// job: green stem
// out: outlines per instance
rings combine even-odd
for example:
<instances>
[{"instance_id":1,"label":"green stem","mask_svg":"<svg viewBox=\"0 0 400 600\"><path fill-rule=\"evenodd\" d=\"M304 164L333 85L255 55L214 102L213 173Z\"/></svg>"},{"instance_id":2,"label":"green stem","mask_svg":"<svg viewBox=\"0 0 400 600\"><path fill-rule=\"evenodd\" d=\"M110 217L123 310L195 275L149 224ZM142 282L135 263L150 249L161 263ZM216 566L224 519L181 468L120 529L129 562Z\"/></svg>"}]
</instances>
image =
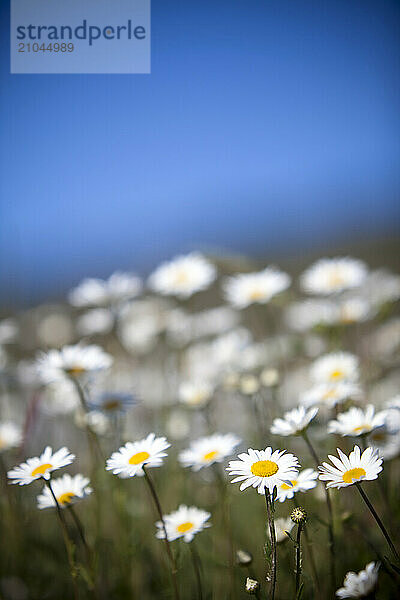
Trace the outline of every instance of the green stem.
<instances>
[{"instance_id":1,"label":"green stem","mask_svg":"<svg viewBox=\"0 0 400 600\"><path fill-rule=\"evenodd\" d=\"M372 504L368 498L365 492L362 488L360 482L356 482L355 484L357 488L363 499L367 505L370 511L374 517L386 540L393 554L396 558L400 564L400 557L382 521L378 515Z\"/></svg>"},{"instance_id":2,"label":"green stem","mask_svg":"<svg viewBox=\"0 0 400 600\"><path fill-rule=\"evenodd\" d=\"M297 599L299 594L302 569L301 552L301 541L302 523L299 523L298 525L296 543L295 550L296 574L295 585L296 593L295 598Z\"/></svg>"},{"instance_id":3,"label":"green stem","mask_svg":"<svg viewBox=\"0 0 400 600\"><path fill-rule=\"evenodd\" d=\"M193 540L189 545L190 547L192 562L195 574L197 584L198 594L198 600L203 600L203 596L201 576L201 568L200 559L197 552Z\"/></svg>"},{"instance_id":4,"label":"green stem","mask_svg":"<svg viewBox=\"0 0 400 600\"><path fill-rule=\"evenodd\" d=\"M311 566L312 576L315 590L317 593L319 598L321 598L321 591L319 579L315 561L314 553L313 551L311 542L306 525L304 525L303 528L304 535ZM298 507L298 502L297 504L296 496L294 496L293 501L295 506Z\"/></svg>"},{"instance_id":5,"label":"green stem","mask_svg":"<svg viewBox=\"0 0 400 600\"><path fill-rule=\"evenodd\" d=\"M142 466L145 475L145 479L156 508L159 518L161 522L165 538L165 544L166 550L171 566L171 572L175 599L179 600L179 592L177 580L177 568L176 563L170 544L168 537L164 519L162 510L160 502L158 497L153 483L144 465Z\"/></svg>"},{"instance_id":6,"label":"green stem","mask_svg":"<svg viewBox=\"0 0 400 600\"><path fill-rule=\"evenodd\" d=\"M277 545L276 540L276 535L274 521L274 501L268 489L265 487L265 494L266 506L269 528L271 543L271 591L270 596L271 600L274 600L275 596L276 581L277 563L277 554L276 549Z\"/></svg>"}]
</instances>

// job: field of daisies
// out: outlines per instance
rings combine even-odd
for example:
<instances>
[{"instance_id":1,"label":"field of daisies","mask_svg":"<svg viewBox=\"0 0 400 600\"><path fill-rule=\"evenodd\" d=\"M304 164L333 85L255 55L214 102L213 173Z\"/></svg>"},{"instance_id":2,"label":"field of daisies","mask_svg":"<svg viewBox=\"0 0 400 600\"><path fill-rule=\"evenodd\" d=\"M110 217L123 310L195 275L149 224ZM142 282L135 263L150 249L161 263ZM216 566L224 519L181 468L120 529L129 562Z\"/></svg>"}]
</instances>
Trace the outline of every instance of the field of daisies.
<instances>
[{"instance_id":1,"label":"field of daisies","mask_svg":"<svg viewBox=\"0 0 400 600\"><path fill-rule=\"evenodd\" d=\"M248 597L277 600L360 598L383 600L400 598L400 352L400 276L383 267L372 271L364 261L351 257L321 258L295 276L275 266L255 266L248 262L208 258L193 252L161 264L145 282L132 273L116 272L107 280L88 278L71 290L64 302L41 305L17 314L6 314L0 322L0 411L1 518L0 593L1 600L238 600Z\"/></svg>"}]
</instances>

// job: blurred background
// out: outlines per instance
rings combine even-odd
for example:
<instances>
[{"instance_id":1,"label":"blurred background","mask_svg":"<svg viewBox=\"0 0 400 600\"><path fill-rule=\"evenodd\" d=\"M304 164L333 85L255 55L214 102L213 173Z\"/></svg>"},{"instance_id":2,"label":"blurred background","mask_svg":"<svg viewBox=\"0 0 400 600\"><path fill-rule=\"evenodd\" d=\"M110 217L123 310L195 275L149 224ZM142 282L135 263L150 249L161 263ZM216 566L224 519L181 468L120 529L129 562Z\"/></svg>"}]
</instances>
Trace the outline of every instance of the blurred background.
<instances>
[{"instance_id":1,"label":"blurred background","mask_svg":"<svg viewBox=\"0 0 400 600\"><path fill-rule=\"evenodd\" d=\"M399 1L315 1L252 0L187 2L152 0L152 75L9 75L9 3L1 2L0 273L1 306L28 306L47 298L57 299L86 275L105 277L118 268L145 274L162 260L194 248L214 254L248 254L265 262L284 261L320 253L354 253L375 263L393 266L398 261L399 207Z\"/></svg>"}]
</instances>

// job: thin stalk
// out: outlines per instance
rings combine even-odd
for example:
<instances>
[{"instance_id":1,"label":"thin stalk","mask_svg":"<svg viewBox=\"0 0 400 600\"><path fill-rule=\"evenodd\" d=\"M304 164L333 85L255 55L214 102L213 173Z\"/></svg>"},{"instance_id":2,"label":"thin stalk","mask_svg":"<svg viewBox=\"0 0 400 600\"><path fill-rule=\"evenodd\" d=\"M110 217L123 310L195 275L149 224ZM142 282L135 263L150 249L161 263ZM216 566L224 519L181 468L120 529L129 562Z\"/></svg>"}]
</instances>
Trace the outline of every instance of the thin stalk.
<instances>
[{"instance_id":1,"label":"thin stalk","mask_svg":"<svg viewBox=\"0 0 400 600\"><path fill-rule=\"evenodd\" d=\"M193 541L189 544L192 560L192 562L195 574L197 584L198 596L198 600L203 600L202 582L201 577L201 565L199 556L196 549Z\"/></svg>"},{"instance_id":2,"label":"thin stalk","mask_svg":"<svg viewBox=\"0 0 400 600\"><path fill-rule=\"evenodd\" d=\"M227 539L228 543L227 548L227 557L230 575L230 585L231 589L230 592L232 600L237 599L237 592L235 582L235 571L234 548L233 533L232 529L230 501L229 496L227 493L227 482L222 473L219 465L215 464L214 469L220 490L221 498L221 502L220 504L224 531L227 535Z\"/></svg>"},{"instance_id":3,"label":"thin stalk","mask_svg":"<svg viewBox=\"0 0 400 600\"><path fill-rule=\"evenodd\" d=\"M270 596L271 600L274 600L275 596L276 581L277 563L277 556L276 549L277 545L276 540L276 535L274 521L274 501L268 489L265 487L265 494L266 506L269 528L271 543L271 589Z\"/></svg>"},{"instance_id":4,"label":"thin stalk","mask_svg":"<svg viewBox=\"0 0 400 600\"><path fill-rule=\"evenodd\" d=\"M67 553L71 577L73 582L74 596L75 600L78 600L79 596L79 593L76 579L77 575L77 571L74 560L73 551L73 544L69 536L67 525L63 515L62 510L56 497L51 484L50 480L44 480L52 496L56 506L57 513L59 520Z\"/></svg>"},{"instance_id":5,"label":"thin stalk","mask_svg":"<svg viewBox=\"0 0 400 600\"><path fill-rule=\"evenodd\" d=\"M89 446L91 451L93 464L94 469L96 462L96 452L99 456L104 462L105 460L97 435L90 426L86 422L86 426L85 424L88 440ZM79 381L74 377L70 377L70 380L73 384L77 392L78 396L80 400L81 406L84 412L85 416L89 413L89 409L85 395L85 393Z\"/></svg>"},{"instance_id":6,"label":"thin stalk","mask_svg":"<svg viewBox=\"0 0 400 600\"><path fill-rule=\"evenodd\" d=\"M91 591L95 599L97 599L98 595L96 587L96 582L94 560L93 553L87 541L85 536L84 527L81 521L75 511L71 503L67 508L75 524L84 547L86 557L86 561L89 568L92 581L92 587Z\"/></svg>"},{"instance_id":7,"label":"thin stalk","mask_svg":"<svg viewBox=\"0 0 400 600\"><path fill-rule=\"evenodd\" d=\"M329 490L323 485L325 494L328 511L328 532L329 540L330 562L330 567L331 585L333 590L337 589L336 588L335 551L334 531L333 524L333 510ZM306 430L303 430L302 436L306 444L315 463L317 470L320 463L319 458L307 434Z\"/></svg>"},{"instance_id":8,"label":"thin stalk","mask_svg":"<svg viewBox=\"0 0 400 600\"><path fill-rule=\"evenodd\" d=\"M367 496L365 492L362 488L360 482L356 482L355 484L363 499L367 505L370 511L374 517L386 540L393 554L396 558L399 563L400 561L400 557L382 521L375 510L372 504Z\"/></svg>"},{"instance_id":9,"label":"thin stalk","mask_svg":"<svg viewBox=\"0 0 400 600\"><path fill-rule=\"evenodd\" d=\"M298 524L295 552L295 561L296 565L295 569L295 585L296 593L295 598L297 599L299 594L302 569L301 550L301 541L302 523Z\"/></svg>"},{"instance_id":10,"label":"thin stalk","mask_svg":"<svg viewBox=\"0 0 400 600\"><path fill-rule=\"evenodd\" d=\"M306 524L303 525L303 530L311 566L312 576L315 590L317 593L319 598L321 598L321 591L319 579L315 561L314 553L313 551L311 542ZM294 496L293 501L295 506L298 507L298 502L297 504L296 496Z\"/></svg>"},{"instance_id":11,"label":"thin stalk","mask_svg":"<svg viewBox=\"0 0 400 600\"><path fill-rule=\"evenodd\" d=\"M151 478L150 477L145 466L143 465L143 469L148 487L153 500L160 520L163 528L166 551L171 565L171 572L174 592L175 598L177 600L180 598L177 580L177 568L175 559L169 542L166 528L162 510L161 505Z\"/></svg>"}]
</instances>

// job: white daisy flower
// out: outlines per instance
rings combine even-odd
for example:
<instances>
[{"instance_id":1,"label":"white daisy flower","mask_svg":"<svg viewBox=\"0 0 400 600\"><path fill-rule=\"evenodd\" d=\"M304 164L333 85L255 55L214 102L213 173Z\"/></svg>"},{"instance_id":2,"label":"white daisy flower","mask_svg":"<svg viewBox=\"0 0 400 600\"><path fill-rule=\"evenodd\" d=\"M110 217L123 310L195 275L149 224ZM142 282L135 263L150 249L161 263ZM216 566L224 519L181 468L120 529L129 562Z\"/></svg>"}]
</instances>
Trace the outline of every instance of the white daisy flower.
<instances>
[{"instance_id":1,"label":"white daisy flower","mask_svg":"<svg viewBox=\"0 0 400 600\"><path fill-rule=\"evenodd\" d=\"M361 481L377 479L378 475L382 470L382 459L378 457L378 452L370 446L361 454L359 446L354 446L353 450L348 457L338 448L339 459L332 455L327 455L334 467L325 461L319 468L320 473L319 479L323 481L327 481L326 488L335 487L339 488L348 486Z\"/></svg>"},{"instance_id":2,"label":"white daisy flower","mask_svg":"<svg viewBox=\"0 0 400 600\"><path fill-rule=\"evenodd\" d=\"M23 437L22 428L14 423L9 421L5 422L0 422L0 452L2 452L12 448L17 447L22 443Z\"/></svg>"},{"instance_id":3,"label":"white daisy flower","mask_svg":"<svg viewBox=\"0 0 400 600\"><path fill-rule=\"evenodd\" d=\"M113 453L107 461L106 470L111 470L114 474L124 478L144 475L143 465L147 468L161 466L163 462L163 458L167 456L166 449L170 446L165 437L160 437L156 438L155 434L151 433L144 439L132 443L128 442L117 451Z\"/></svg>"},{"instance_id":4,"label":"white daisy flower","mask_svg":"<svg viewBox=\"0 0 400 600\"><path fill-rule=\"evenodd\" d=\"M184 467L192 467L193 471L198 471L203 467L218 462L223 462L228 456L232 455L235 447L239 444L241 440L233 434L217 434L210 436L201 438L192 442L189 448L183 451L179 455L179 460Z\"/></svg>"},{"instance_id":5,"label":"white daisy flower","mask_svg":"<svg viewBox=\"0 0 400 600\"><path fill-rule=\"evenodd\" d=\"M276 435L285 436L296 435L301 434L315 417L318 411L318 408L312 408L308 410L303 406L299 406L299 407L285 413L283 418L275 418L270 429L271 433Z\"/></svg>"},{"instance_id":6,"label":"white daisy flower","mask_svg":"<svg viewBox=\"0 0 400 600\"><path fill-rule=\"evenodd\" d=\"M215 266L207 260L199 253L191 253L185 256L178 256L171 261L161 264L150 276L148 280L149 287L154 291L163 295L172 295L181 298L188 298L197 292L208 288L215 279L217 274Z\"/></svg>"},{"instance_id":7,"label":"white daisy flower","mask_svg":"<svg viewBox=\"0 0 400 600\"><path fill-rule=\"evenodd\" d=\"M263 304L267 303L277 294L285 290L290 286L291 280L289 275L273 267L269 267L259 272L238 274L226 279L223 286L226 298L231 304L238 308L244 308L254 303Z\"/></svg>"},{"instance_id":8,"label":"white daisy flower","mask_svg":"<svg viewBox=\"0 0 400 600\"><path fill-rule=\"evenodd\" d=\"M357 384L344 382L333 383L324 383L318 384L301 395L300 400L303 405L307 407L312 406L317 404L331 408L338 404L341 404L349 399L358 399L362 394L362 390Z\"/></svg>"},{"instance_id":9,"label":"white daisy flower","mask_svg":"<svg viewBox=\"0 0 400 600\"><path fill-rule=\"evenodd\" d=\"M315 488L317 484L318 472L311 468L307 468L302 471L300 471L296 479L291 480L289 484L285 483L280 484L277 488L277 498L280 502L284 502L287 499L292 499L295 493L300 491L303 492Z\"/></svg>"},{"instance_id":10,"label":"white daisy flower","mask_svg":"<svg viewBox=\"0 0 400 600\"><path fill-rule=\"evenodd\" d=\"M37 363L38 372L43 381L48 383L69 377L81 377L87 375L109 368L113 362L113 358L96 345L85 346L78 344L73 346L65 346L60 350L51 350L47 353L42 353L39 357Z\"/></svg>"},{"instance_id":11,"label":"white daisy flower","mask_svg":"<svg viewBox=\"0 0 400 600\"><path fill-rule=\"evenodd\" d=\"M328 433L336 433L345 436L358 436L366 434L385 426L386 418L387 415L386 411L381 411L375 414L375 409L373 405L368 405L365 410L355 407L350 408L347 412L342 413L338 415L336 420L333 420L328 423Z\"/></svg>"},{"instance_id":12,"label":"white daisy flower","mask_svg":"<svg viewBox=\"0 0 400 600\"><path fill-rule=\"evenodd\" d=\"M274 522L276 541L277 543L281 543L285 541L289 538L286 532L290 533L294 526L294 522L292 521L290 517L286 518L279 517L281 518L275 518ZM267 529L267 535L270 535L268 527Z\"/></svg>"},{"instance_id":13,"label":"white daisy flower","mask_svg":"<svg viewBox=\"0 0 400 600\"><path fill-rule=\"evenodd\" d=\"M66 474L63 476L53 480L51 484L55 496L60 507L64 508L86 497L92 493L92 488L89 486L90 480L86 477L80 474L73 476ZM38 509L53 508L57 505L48 487L45 486L41 494L37 496Z\"/></svg>"},{"instance_id":14,"label":"white daisy flower","mask_svg":"<svg viewBox=\"0 0 400 600\"><path fill-rule=\"evenodd\" d=\"M202 531L203 529L212 526L207 522L211 515L209 512L193 507L189 507L185 505L180 505L176 511L164 516L164 522L168 540L172 541L181 537L187 543L191 542L196 534ZM158 529L155 536L160 539L165 539L165 534L162 522L157 520L156 525Z\"/></svg>"},{"instance_id":15,"label":"white daisy flower","mask_svg":"<svg viewBox=\"0 0 400 600\"><path fill-rule=\"evenodd\" d=\"M8 472L7 475L13 484L26 485L40 478L50 479L51 472L68 465L74 461L75 455L71 454L67 448L63 447L53 454L52 448L48 445L39 457L28 458L26 462L21 464Z\"/></svg>"},{"instance_id":16,"label":"white daisy flower","mask_svg":"<svg viewBox=\"0 0 400 600\"><path fill-rule=\"evenodd\" d=\"M312 365L310 373L311 379L317 383L336 383L344 381L349 382L356 382L359 375L359 360L355 355L345 352L336 352L334 353L327 354L317 359Z\"/></svg>"},{"instance_id":17,"label":"white daisy flower","mask_svg":"<svg viewBox=\"0 0 400 600\"><path fill-rule=\"evenodd\" d=\"M133 394L120 392L113 392L104 392L92 401L89 402L89 406L94 410L101 411L108 415L119 413L124 413L137 403L137 401Z\"/></svg>"},{"instance_id":18,"label":"white daisy flower","mask_svg":"<svg viewBox=\"0 0 400 600\"><path fill-rule=\"evenodd\" d=\"M336 591L336 595L340 598L365 598L373 592L377 584L378 579L379 563L370 562L364 569L357 573L351 572L347 573L344 580L343 586Z\"/></svg>"},{"instance_id":19,"label":"white daisy flower","mask_svg":"<svg viewBox=\"0 0 400 600\"><path fill-rule=\"evenodd\" d=\"M78 393L73 382L68 379L62 379L48 384L42 394L39 407L41 411L53 416L72 413L80 404Z\"/></svg>"},{"instance_id":20,"label":"white daisy flower","mask_svg":"<svg viewBox=\"0 0 400 600\"><path fill-rule=\"evenodd\" d=\"M306 270L300 277L300 282L302 289L311 294L320 295L327 295L358 287L363 283L367 275L367 268L364 262L359 260L347 257L341 257L339 258L324 258L319 260Z\"/></svg>"},{"instance_id":21,"label":"white daisy flower","mask_svg":"<svg viewBox=\"0 0 400 600\"><path fill-rule=\"evenodd\" d=\"M337 304L337 310L332 323L337 323L342 325L346 325L365 321L372 316L371 306L365 299L357 297L349 297L351 298L346 298Z\"/></svg>"},{"instance_id":22,"label":"white daisy flower","mask_svg":"<svg viewBox=\"0 0 400 600\"><path fill-rule=\"evenodd\" d=\"M400 410L400 395L396 395L385 403L385 407L386 405L388 409L391 409Z\"/></svg>"},{"instance_id":23,"label":"white daisy flower","mask_svg":"<svg viewBox=\"0 0 400 600\"><path fill-rule=\"evenodd\" d=\"M88 428L98 436L103 436L109 431L110 427L110 422L107 416L102 412L98 410L91 410L87 412L79 407L76 411L74 417L74 421L77 427L81 429L86 429Z\"/></svg>"},{"instance_id":24,"label":"white daisy flower","mask_svg":"<svg viewBox=\"0 0 400 600\"><path fill-rule=\"evenodd\" d=\"M99 334L105 334L110 332L114 323L114 317L111 310L104 308L96 308L88 311L81 315L77 320L76 327L79 334L83 336Z\"/></svg>"},{"instance_id":25,"label":"white daisy flower","mask_svg":"<svg viewBox=\"0 0 400 600\"><path fill-rule=\"evenodd\" d=\"M112 304L135 297L141 292L142 284L140 278L133 274L120 272L115 272L106 280L95 278L89 278L85 279L74 289L69 293L69 300L71 304L78 307L91 306L103 306Z\"/></svg>"},{"instance_id":26,"label":"white daisy flower","mask_svg":"<svg viewBox=\"0 0 400 600\"><path fill-rule=\"evenodd\" d=\"M185 381L180 384L178 394L180 402L192 408L203 408L210 400L214 391L214 386L208 382L204 381Z\"/></svg>"},{"instance_id":27,"label":"white daisy flower","mask_svg":"<svg viewBox=\"0 0 400 600\"><path fill-rule=\"evenodd\" d=\"M226 469L232 475L237 475L230 483L241 482L240 489L241 491L251 486L258 489L259 493L263 493L266 488L271 494L274 488L279 486L283 482L288 483L297 477L299 464L298 459L292 454L279 450L273 451L271 447L268 447L263 450L254 450L250 448L247 453L242 453L238 455L239 460L231 461Z\"/></svg>"}]
</instances>

